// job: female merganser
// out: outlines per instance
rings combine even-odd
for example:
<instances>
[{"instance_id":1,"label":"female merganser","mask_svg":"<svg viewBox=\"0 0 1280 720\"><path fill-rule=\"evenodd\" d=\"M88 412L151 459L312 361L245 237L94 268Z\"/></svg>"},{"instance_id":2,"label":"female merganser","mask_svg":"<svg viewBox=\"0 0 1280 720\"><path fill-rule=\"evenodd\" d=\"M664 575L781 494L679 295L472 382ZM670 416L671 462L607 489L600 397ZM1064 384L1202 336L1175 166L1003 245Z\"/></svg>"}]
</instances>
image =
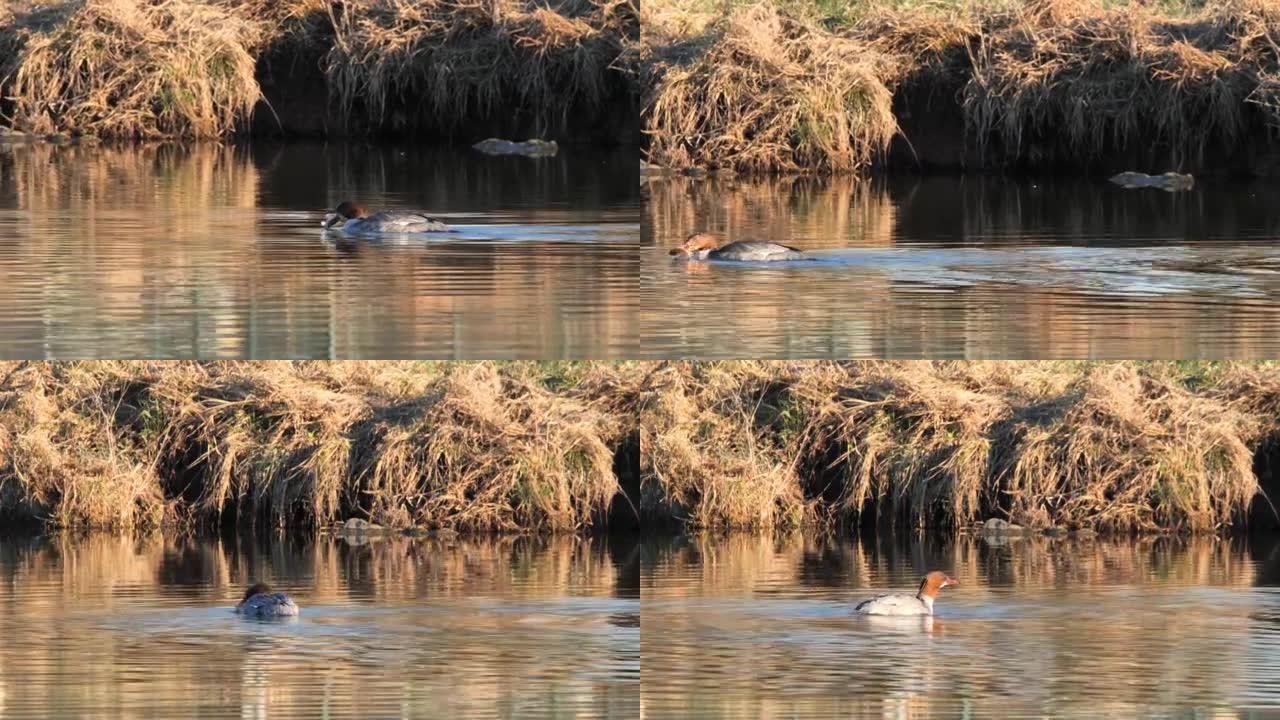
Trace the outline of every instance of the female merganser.
<instances>
[{"instance_id":1,"label":"female merganser","mask_svg":"<svg viewBox=\"0 0 1280 720\"><path fill-rule=\"evenodd\" d=\"M958 581L941 571L934 570L928 573L924 578L916 595L898 594L885 594L862 602L855 607L855 612L866 615L932 615L935 598L941 589L948 586L959 585Z\"/></svg>"},{"instance_id":2,"label":"female merganser","mask_svg":"<svg viewBox=\"0 0 1280 720\"><path fill-rule=\"evenodd\" d=\"M714 236L704 233L693 233L680 247L670 250L669 255L687 255L690 259L703 260L765 261L798 260L807 257L799 249L767 241L737 241L728 243L722 246Z\"/></svg>"},{"instance_id":3,"label":"female merganser","mask_svg":"<svg viewBox=\"0 0 1280 720\"><path fill-rule=\"evenodd\" d=\"M380 212L370 216L364 206L348 201L342 201L333 212L327 214L321 225L325 229L339 229L346 233L408 233L447 232L451 229L444 223L421 213Z\"/></svg>"},{"instance_id":4,"label":"female merganser","mask_svg":"<svg viewBox=\"0 0 1280 720\"><path fill-rule=\"evenodd\" d=\"M242 614L260 617L273 617L296 616L299 612L299 608L287 594L282 592L273 592L270 586L264 583L254 583L246 592L242 600L236 607L235 611Z\"/></svg>"}]
</instances>

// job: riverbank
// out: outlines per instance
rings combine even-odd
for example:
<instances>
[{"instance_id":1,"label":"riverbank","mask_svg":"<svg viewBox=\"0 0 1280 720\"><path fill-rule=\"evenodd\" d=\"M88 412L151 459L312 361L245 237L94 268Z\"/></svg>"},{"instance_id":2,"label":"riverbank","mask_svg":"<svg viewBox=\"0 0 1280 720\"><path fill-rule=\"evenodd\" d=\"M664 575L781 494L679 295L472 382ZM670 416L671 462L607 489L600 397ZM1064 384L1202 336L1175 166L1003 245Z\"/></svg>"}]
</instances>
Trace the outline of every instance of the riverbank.
<instances>
[{"instance_id":1,"label":"riverbank","mask_svg":"<svg viewBox=\"0 0 1280 720\"><path fill-rule=\"evenodd\" d=\"M491 136L552 138L560 143L636 144L638 104L636 63L639 26L635 0L497 0L488 4L454 0L345 0L64 0L60 2L21 1L0 10L0 110L12 130L43 136L88 136L96 138L219 138L235 133L295 137L392 136L471 142Z\"/></svg>"},{"instance_id":2,"label":"riverbank","mask_svg":"<svg viewBox=\"0 0 1280 720\"><path fill-rule=\"evenodd\" d=\"M1110 172L1179 170L1197 175L1280 175L1280 148L1269 130L1280 123L1280 50L1270 39L1280 34L1280 12L1262 0L1239 0L1204 4L1181 0L1155 4L1085 0L1037 0L1025 3L973 0L922 5L908 2L817 3L804 10L795 2L715 3L692 0L656 0L643 5L643 117L646 160L658 166L744 172L851 172L888 167L948 171Z\"/></svg>"},{"instance_id":3,"label":"riverbank","mask_svg":"<svg viewBox=\"0 0 1280 720\"><path fill-rule=\"evenodd\" d=\"M462 531L576 531L637 526L633 500L639 443L635 420L642 368L634 363L221 362L92 362L72 363L0 363L0 516L8 523L28 522L65 527L126 528L166 526L315 527L358 516L390 528L445 528Z\"/></svg>"},{"instance_id":4,"label":"riverbank","mask_svg":"<svg viewBox=\"0 0 1280 720\"><path fill-rule=\"evenodd\" d=\"M721 363L667 363L651 374L641 405L641 510L646 526L670 525L699 528L775 528L814 525L963 528L990 518L1006 519L1031 529L1059 528L1127 532L1164 531L1206 532L1276 521L1271 505L1280 430L1280 366L1269 364L1193 363L983 362L961 363L895 362L833 363L729 362Z\"/></svg>"}]
</instances>

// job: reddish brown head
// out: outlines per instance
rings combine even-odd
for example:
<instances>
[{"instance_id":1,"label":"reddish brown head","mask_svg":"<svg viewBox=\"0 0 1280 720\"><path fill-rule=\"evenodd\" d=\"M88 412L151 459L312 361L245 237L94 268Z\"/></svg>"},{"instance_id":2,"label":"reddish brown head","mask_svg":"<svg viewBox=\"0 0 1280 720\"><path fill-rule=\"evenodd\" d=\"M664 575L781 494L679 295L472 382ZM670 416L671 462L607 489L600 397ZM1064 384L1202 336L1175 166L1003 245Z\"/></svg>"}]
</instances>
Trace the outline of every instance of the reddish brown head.
<instances>
[{"instance_id":1,"label":"reddish brown head","mask_svg":"<svg viewBox=\"0 0 1280 720\"><path fill-rule=\"evenodd\" d=\"M339 215L347 219L362 218L367 216L367 211L363 206L349 201L343 201L336 207L335 212Z\"/></svg>"},{"instance_id":2,"label":"reddish brown head","mask_svg":"<svg viewBox=\"0 0 1280 720\"><path fill-rule=\"evenodd\" d=\"M251 597L257 594L264 593L268 593L272 591L272 589L268 584L259 582L254 584L247 589L240 603L246 602Z\"/></svg>"},{"instance_id":3,"label":"reddish brown head","mask_svg":"<svg viewBox=\"0 0 1280 720\"><path fill-rule=\"evenodd\" d=\"M713 250L719 247L721 243L717 237L707 233L695 233L688 236L686 240L680 247L672 249L668 254L673 255L686 254L692 256L700 252Z\"/></svg>"},{"instance_id":4,"label":"reddish brown head","mask_svg":"<svg viewBox=\"0 0 1280 720\"><path fill-rule=\"evenodd\" d=\"M918 595L922 597L936 598L937 594L942 588L959 584L958 580L951 577L944 572L935 570L927 573L922 581Z\"/></svg>"},{"instance_id":5,"label":"reddish brown head","mask_svg":"<svg viewBox=\"0 0 1280 720\"><path fill-rule=\"evenodd\" d=\"M359 204L344 200L336 207L334 211L326 215L325 221L321 224L327 229L340 221L351 219L362 218L368 215L367 210Z\"/></svg>"}]
</instances>

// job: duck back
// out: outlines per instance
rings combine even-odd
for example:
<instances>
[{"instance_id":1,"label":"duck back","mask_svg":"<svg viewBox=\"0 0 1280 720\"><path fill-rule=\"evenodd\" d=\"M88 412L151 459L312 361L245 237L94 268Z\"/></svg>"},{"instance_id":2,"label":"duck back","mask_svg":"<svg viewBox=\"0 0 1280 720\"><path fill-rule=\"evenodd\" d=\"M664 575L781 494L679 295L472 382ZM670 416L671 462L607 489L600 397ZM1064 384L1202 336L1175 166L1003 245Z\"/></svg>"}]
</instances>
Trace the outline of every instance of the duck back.
<instances>
[{"instance_id":1,"label":"duck back","mask_svg":"<svg viewBox=\"0 0 1280 720\"><path fill-rule=\"evenodd\" d=\"M298 615L299 609L295 602L285 593L279 592L253 594L237 606L236 612L249 616L262 617L281 617Z\"/></svg>"},{"instance_id":2,"label":"duck back","mask_svg":"<svg viewBox=\"0 0 1280 720\"><path fill-rule=\"evenodd\" d=\"M804 259L804 254L796 248L776 243L764 241L736 241L710 252L711 259L749 261L771 261Z\"/></svg>"},{"instance_id":3,"label":"duck back","mask_svg":"<svg viewBox=\"0 0 1280 720\"><path fill-rule=\"evenodd\" d=\"M902 594L887 594L872 598L861 603L855 607L855 612L866 615L932 615L932 608L917 596Z\"/></svg>"},{"instance_id":4,"label":"duck back","mask_svg":"<svg viewBox=\"0 0 1280 720\"><path fill-rule=\"evenodd\" d=\"M381 212L359 220L358 229L364 231L397 232L413 233L420 232L441 232L450 230L447 224L423 214L396 212Z\"/></svg>"}]
</instances>

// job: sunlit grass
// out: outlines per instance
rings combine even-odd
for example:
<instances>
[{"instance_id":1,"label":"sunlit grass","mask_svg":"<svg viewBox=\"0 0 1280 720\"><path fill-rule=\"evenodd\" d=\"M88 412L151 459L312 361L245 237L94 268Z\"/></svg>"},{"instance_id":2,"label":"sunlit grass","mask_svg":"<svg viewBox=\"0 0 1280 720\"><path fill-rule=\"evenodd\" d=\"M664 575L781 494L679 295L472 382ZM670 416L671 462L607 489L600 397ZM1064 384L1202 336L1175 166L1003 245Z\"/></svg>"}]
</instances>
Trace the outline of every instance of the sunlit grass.
<instances>
[{"instance_id":1,"label":"sunlit grass","mask_svg":"<svg viewBox=\"0 0 1280 720\"><path fill-rule=\"evenodd\" d=\"M1117 0L993 0L918 2L903 0L836 1L657 0L644 5L648 67L644 114L649 163L680 168L694 166L768 172L859 171L885 158L892 138L902 131L895 98L902 87L935 88L939 97L955 97L965 124L956 130L993 164L1048 157L1086 164L1127 146L1166 146L1175 164L1200 159L1214 142L1230 144L1280 118L1280 66L1267 39L1280 31L1280 15L1260 0L1212 4L1178 0L1150 4Z\"/></svg>"},{"instance_id":2,"label":"sunlit grass","mask_svg":"<svg viewBox=\"0 0 1280 720\"><path fill-rule=\"evenodd\" d=\"M727 362L668 366L655 381L670 391L654 396L642 413L642 479L649 518L706 527L771 527L810 523L874 521L908 526L958 526L996 516L1034 527L1065 525L1136 531L1163 529L1212 532L1243 520L1260 488L1253 467L1255 451L1280 432L1280 366L1272 364L1035 362L1025 363L781 363Z\"/></svg>"},{"instance_id":3,"label":"sunlit grass","mask_svg":"<svg viewBox=\"0 0 1280 720\"><path fill-rule=\"evenodd\" d=\"M450 132L477 115L523 112L549 123L570 110L601 112L618 85L629 82L637 58L635 0L500 0L482 3L452 0L79 0L57 3L21 3L0 8L0 89L13 104L12 121L17 129L39 133L89 134L107 137L221 137L244 127L262 98L257 76L258 62L283 46L282 57L324 57L319 67L299 69L305 83L308 73L321 74L329 95L346 120L364 129L395 129L391 115L418 112L415 123Z\"/></svg>"},{"instance_id":4,"label":"sunlit grass","mask_svg":"<svg viewBox=\"0 0 1280 720\"><path fill-rule=\"evenodd\" d=\"M213 524L229 518L248 525L316 526L355 515L396 527L419 525L505 531L574 531L602 525L622 488L614 459L632 441L640 370L633 364L583 363L132 363L0 364L0 515L64 526L116 527Z\"/></svg>"}]
</instances>

